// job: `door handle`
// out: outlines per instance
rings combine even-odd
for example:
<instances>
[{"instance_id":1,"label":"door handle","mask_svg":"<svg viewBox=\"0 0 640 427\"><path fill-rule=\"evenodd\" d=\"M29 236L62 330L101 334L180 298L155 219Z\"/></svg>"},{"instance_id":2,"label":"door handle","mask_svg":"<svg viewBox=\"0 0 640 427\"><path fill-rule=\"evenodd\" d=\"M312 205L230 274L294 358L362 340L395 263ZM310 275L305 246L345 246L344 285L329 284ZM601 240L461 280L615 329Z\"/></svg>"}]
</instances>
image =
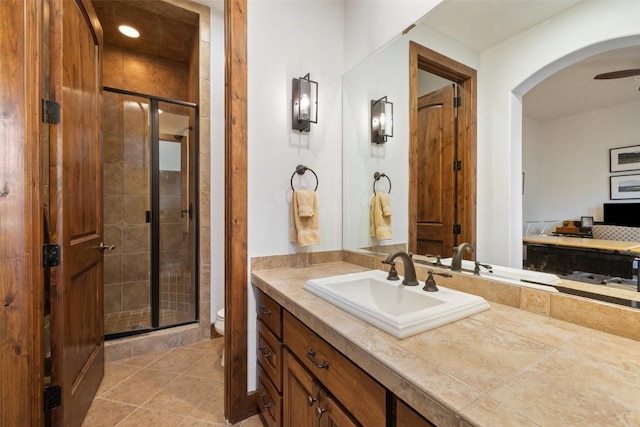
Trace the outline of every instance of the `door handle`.
<instances>
[{"instance_id":1,"label":"door handle","mask_svg":"<svg viewBox=\"0 0 640 427\"><path fill-rule=\"evenodd\" d=\"M103 242L101 242L99 248L102 251L108 250L110 251L115 249L115 245L107 245Z\"/></svg>"}]
</instances>

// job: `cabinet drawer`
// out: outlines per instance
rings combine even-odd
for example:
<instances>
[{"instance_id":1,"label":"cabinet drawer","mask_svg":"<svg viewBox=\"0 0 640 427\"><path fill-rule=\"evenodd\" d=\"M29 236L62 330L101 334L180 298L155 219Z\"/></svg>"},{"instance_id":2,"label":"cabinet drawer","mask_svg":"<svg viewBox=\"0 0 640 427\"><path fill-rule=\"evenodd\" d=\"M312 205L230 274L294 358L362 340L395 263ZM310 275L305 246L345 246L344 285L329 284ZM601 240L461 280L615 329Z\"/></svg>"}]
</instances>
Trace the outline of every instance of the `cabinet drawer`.
<instances>
[{"instance_id":1,"label":"cabinet drawer","mask_svg":"<svg viewBox=\"0 0 640 427\"><path fill-rule=\"evenodd\" d=\"M310 371L363 426L386 426L386 390L366 373L288 312L284 311L283 333L285 343L298 358Z\"/></svg>"},{"instance_id":2,"label":"cabinet drawer","mask_svg":"<svg viewBox=\"0 0 640 427\"><path fill-rule=\"evenodd\" d=\"M280 340L282 336L282 310L280 305L262 291L256 288L256 302L257 318L263 322L274 334Z\"/></svg>"},{"instance_id":3,"label":"cabinet drawer","mask_svg":"<svg viewBox=\"0 0 640 427\"><path fill-rule=\"evenodd\" d=\"M258 385L256 393L256 402L259 409L262 414L265 421L269 427L281 427L282 407L282 398L260 365L257 365L258 379Z\"/></svg>"},{"instance_id":4,"label":"cabinet drawer","mask_svg":"<svg viewBox=\"0 0 640 427\"><path fill-rule=\"evenodd\" d=\"M257 359L261 366L272 381L278 391L282 392L282 345L269 329L259 320L257 332L258 333L257 346Z\"/></svg>"}]
</instances>

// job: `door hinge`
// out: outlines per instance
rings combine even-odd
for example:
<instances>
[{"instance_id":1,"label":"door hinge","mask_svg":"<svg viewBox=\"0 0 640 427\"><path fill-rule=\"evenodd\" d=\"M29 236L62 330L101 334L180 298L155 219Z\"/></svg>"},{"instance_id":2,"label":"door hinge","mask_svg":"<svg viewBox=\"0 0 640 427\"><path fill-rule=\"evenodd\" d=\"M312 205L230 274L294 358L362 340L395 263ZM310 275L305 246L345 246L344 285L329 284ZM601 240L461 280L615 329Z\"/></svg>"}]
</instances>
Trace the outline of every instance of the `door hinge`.
<instances>
[{"instance_id":1,"label":"door hinge","mask_svg":"<svg viewBox=\"0 0 640 427\"><path fill-rule=\"evenodd\" d=\"M453 163L453 171L456 172L461 170L462 168L462 161L460 160L454 160Z\"/></svg>"},{"instance_id":2,"label":"door hinge","mask_svg":"<svg viewBox=\"0 0 640 427\"><path fill-rule=\"evenodd\" d=\"M57 386L48 386L44 388L43 393L43 401L44 411L46 412L50 411L54 408L59 407L61 404L62 395L61 386L55 385Z\"/></svg>"},{"instance_id":3,"label":"door hinge","mask_svg":"<svg viewBox=\"0 0 640 427\"><path fill-rule=\"evenodd\" d=\"M456 235L462 234L461 233L461 225L459 224L454 224L453 227L453 234Z\"/></svg>"},{"instance_id":4,"label":"door hinge","mask_svg":"<svg viewBox=\"0 0 640 427\"><path fill-rule=\"evenodd\" d=\"M50 124L58 124L60 121L60 106L58 102L42 99L42 122Z\"/></svg>"},{"instance_id":5,"label":"door hinge","mask_svg":"<svg viewBox=\"0 0 640 427\"><path fill-rule=\"evenodd\" d=\"M60 246L53 244L44 244L42 254L43 263L43 267L46 268L54 267L60 265Z\"/></svg>"},{"instance_id":6,"label":"door hinge","mask_svg":"<svg viewBox=\"0 0 640 427\"><path fill-rule=\"evenodd\" d=\"M453 98L453 104L454 108L457 108L461 106L461 97L459 96L457 96Z\"/></svg>"}]
</instances>

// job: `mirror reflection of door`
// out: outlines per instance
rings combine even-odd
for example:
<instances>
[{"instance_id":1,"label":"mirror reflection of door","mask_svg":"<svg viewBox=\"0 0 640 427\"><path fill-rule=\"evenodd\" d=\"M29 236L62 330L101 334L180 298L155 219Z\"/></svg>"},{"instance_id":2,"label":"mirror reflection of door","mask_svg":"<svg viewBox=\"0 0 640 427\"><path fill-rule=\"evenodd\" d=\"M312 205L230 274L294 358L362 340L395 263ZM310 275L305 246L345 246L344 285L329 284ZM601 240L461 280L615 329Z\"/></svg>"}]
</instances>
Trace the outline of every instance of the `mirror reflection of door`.
<instances>
[{"instance_id":1,"label":"mirror reflection of door","mask_svg":"<svg viewBox=\"0 0 640 427\"><path fill-rule=\"evenodd\" d=\"M445 80L445 86L418 98L418 151L417 196L418 200L417 221L417 253L422 254L450 254L457 243L454 227L456 223L456 205L455 201L456 189L456 173L453 164L456 159L456 124L457 116L455 109L456 85ZM429 83L434 81L439 84L442 79L429 73L420 73L419 83Z\"/></svg>"},{"instance_id":2,"label":"mirror reflection of door","mask_svg":"<svg viewBox=\"0 0 640 427\"><path fill-rule=\"evenodd\" d=\"M410 141L409 236L409 251L423 255L438 255L444 258L452 257L454 247L463 242L467 242L475 246L476 190L476 71L438 53L412 42L410 46Z\"/></svg>"}]
</instances>

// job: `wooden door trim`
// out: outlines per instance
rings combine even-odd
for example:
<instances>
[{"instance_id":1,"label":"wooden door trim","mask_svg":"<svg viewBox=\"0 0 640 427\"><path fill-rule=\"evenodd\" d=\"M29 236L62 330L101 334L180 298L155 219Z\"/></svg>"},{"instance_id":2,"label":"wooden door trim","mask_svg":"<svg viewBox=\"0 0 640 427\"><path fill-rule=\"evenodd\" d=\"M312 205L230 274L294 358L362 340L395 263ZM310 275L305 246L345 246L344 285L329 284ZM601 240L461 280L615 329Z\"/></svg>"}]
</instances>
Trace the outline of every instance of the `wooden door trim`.
<instances>
[{"instance_id":1,"label":"wooden door trim","mask_svg":"<svg viewBox=\"0 0 640 427\"><path fill-rule=\"evenodd\" d=\"M43 272L40 255L43 241L42 174L40 103L42 96L42 72L41 68L42 46L42 1L9 0L0 4L0 51L4 52L0 70L3 80L8 82L0 94L0 103L3 115L0 121L4 130L0 144L10 161L5 160L0 170L0 206L5 224L0 241L0 370L1 383L0 388L0 425L43 425L42 399L44 363L44 309Z\"/></svg>"},{"instance_id":2,"label":"wooden door trim","mask_svg":"<svg viewBox=\"0 0 640 427\"><path fill-rule=\"evenodd\" d=\"M225 36L225 173L225 381L225 418L233 424L257 413L257 407L253 398L248 392L247 381L248 377L247 336L248 330L247 309L248 283L247 225L247 64L247 0L226 0L224 8Z\"/></svg>"},{"instance_id":3,"label":"wooden door trim","mask_svg":"<svg viewBox=\"0 0 640 427\"><path fill-rule=\"evenodd\" d=\"M416 250L417 226L417 198L415 193L417 186L418 114L418 70L423 70L455 82L462 87L464 91L470 95L468 102L464 101L459 112L459 137L466 148L462 165L464 174L467 178L466 184L458 199L459 213L463 223L469 224L468 230L464 230L460 237L461 241L470 242L475 248L476 232L477 132L476 121L477 114L476 95L477 85L477 72L473 69L412 41L409 44L409 127L410 131L409 156L409 229L408 236L409 248L412 252Z\"/></svg>"}]
</instances>

